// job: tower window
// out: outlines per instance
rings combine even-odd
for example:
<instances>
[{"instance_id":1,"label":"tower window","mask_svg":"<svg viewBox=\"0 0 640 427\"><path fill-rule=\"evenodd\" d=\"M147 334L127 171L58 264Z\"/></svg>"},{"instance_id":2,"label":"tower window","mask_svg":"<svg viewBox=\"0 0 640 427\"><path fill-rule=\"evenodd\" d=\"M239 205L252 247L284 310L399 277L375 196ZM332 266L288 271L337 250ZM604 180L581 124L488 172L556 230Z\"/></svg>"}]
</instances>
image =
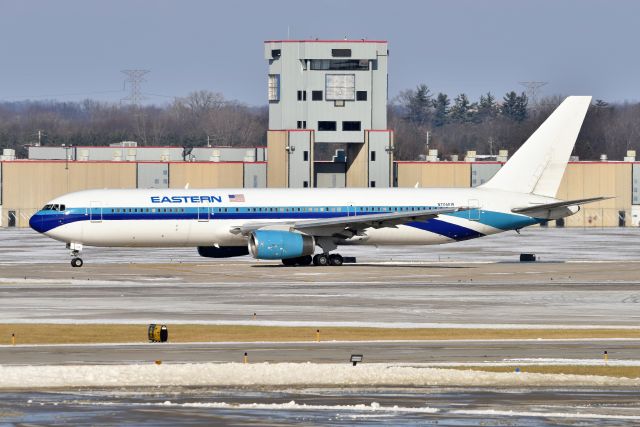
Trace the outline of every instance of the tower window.
<instances>
[{"instance_id":1,"label":"tower window","mask_svg":"<svg viewBox=\"0 0 640 427\"><path fill-rule=\"evenodd\" d=\"M351 49L332 49L332 56L335 57L351 57L352 53Z\"/></svg>"},{"instance_id":2,"label":"tower window","mask_svg":"<svg viewBox=\"0 0 640 427\"><path fill-rule=\"evenodd\" d=\"M359 121L343 121L342 124L342 130L345 131L360 131L361 129L361 122Z\"/></svg>"},{"instance_id":3,"label":"tower window","mask_svg":"<svg viewBox=\"0 0 640 427\"><path fill-rule=\"evenodd\" d=\"M309 159L309 152L305 150L304 152L303 150L303 161L307 162Z\"/></svg>"},{"instance_id":4,"label":"tower window","mask_svg":"<svg viewBox=\"0 0 640 427\"><path fill-rule=\"evenodd\" d=\"M312 91L312 100L315 101L322 101L323 99L323 91Z\"/></svg>"},{"instance_id":5,"label":"tower window","mask_svg":"<svg viewBox=\"0 0 640 427\"><path fill-rule=\"evenodd\" d=\"M356 94L356 100L359 101L367 101L367 91L357 91Z\"/></svg>"},{"instance_id":6,"label":"tower window","mask_svg":"<svg viewBox=\"0 0 640 427\"><path fill-rule=\"evenodd\" d=\"M336 125L336 121L319 121L318 124L318 131L336 131L337 127Z\"/></svg>"},{"instance_id":7,"label":"tower window","mask_svg":"<svg viewBox=\"0 0 640 427\"><path fill-rule=\"evenodd\" d=\"M273 59L277 59L280 58L281 54L281 49L272 49L271 51L271 55Z\"/></svg>"},{"instance_id":8,"label":"tower window","mask_svg":"<svg viewBox=\"0 0 640 427\"><path fill-rule=\"evenodd\" d=\"M371 151L370 155L371 161L372 162L376 161L376 153L375 151Z\"/></svg>"},{"instance_id":9,"label":"tower window","mask_svg":"<svg viewBox=\"0 0 640 427\"><path fill-rule=\"evenodd\" d=\"M306 91L299 91L301 90L297 91L297 100L300 101L306 101L307 97L306 95Z\"/></svg>"}]
</instances>

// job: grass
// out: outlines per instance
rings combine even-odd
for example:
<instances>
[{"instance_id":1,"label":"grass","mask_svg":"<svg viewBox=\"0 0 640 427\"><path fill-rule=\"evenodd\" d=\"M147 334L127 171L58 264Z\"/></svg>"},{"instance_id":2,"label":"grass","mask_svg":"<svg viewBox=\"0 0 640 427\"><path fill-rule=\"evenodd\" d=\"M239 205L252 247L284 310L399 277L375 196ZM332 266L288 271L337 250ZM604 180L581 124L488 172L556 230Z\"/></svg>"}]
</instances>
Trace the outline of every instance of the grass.
<instances>
[{"instance_id":1,"label":"grass","mask_svg":"<svg viewBox=\"0 0 640 427\"><path fill-rule=\"evenodd\" d=\"M556 374L575 375L589 375L613 377L626 378L640 378L640 366L612 366L600 365L596 366L592 365L544 365L540 366L534 365L530 366L524 365L516 365L512 366L467 366L463 367L455 366L438 366L438 368L476 371L493 372L514 372L517 366L521 372L526 373Z\"/></svg>"},{"instance_id":2,"label":"grass","mask_svg":"<svg viewBox=\"0 0 640 427\"><path fill-rule=\"evenodd\" d=\"M342 340L347 341L382 340L435 340L490 339L516 339L627 338L640 338L640 329L495 329L433 328L411 329L338 327L330 327L320 329L320 341ZM50 344L147 342L147 324L0 324L0 344L11 344L11 335L15 334L17 344ZM174 325L168 324L169 342L219 342L223 341L238 342L273 341L279 342L296 341L316 341L316 328L304 327L281 327L244 325L240 326L226 325Z\"/></svg>"}]
</instances>

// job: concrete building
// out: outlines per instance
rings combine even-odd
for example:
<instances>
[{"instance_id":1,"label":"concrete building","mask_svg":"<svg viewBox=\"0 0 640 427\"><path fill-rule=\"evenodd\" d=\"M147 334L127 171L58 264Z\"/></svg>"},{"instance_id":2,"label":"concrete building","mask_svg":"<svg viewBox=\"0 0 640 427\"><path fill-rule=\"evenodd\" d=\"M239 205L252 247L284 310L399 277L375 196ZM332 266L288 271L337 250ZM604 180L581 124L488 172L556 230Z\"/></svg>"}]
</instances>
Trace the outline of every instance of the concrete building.
<instances>
[{"instance_id":1,"label":"concrete building","mask_svg":"<svg viewBox=\"0 0 640 427\"><path fill-rule=\"evenodd\" d=\"M324 185L325 181L316 182L314 168L314 144L344 144L346 148L346 185L352 187L386 187L392 185L393 134L387 127L386 111L387 105L387 68L388 46L386 41L353 40L282 40L264 42L264 55L269 64L267 83L269 108L268 155L269 159L268 182L270 187L310 187Z\"/></svg>"}]
</instances>

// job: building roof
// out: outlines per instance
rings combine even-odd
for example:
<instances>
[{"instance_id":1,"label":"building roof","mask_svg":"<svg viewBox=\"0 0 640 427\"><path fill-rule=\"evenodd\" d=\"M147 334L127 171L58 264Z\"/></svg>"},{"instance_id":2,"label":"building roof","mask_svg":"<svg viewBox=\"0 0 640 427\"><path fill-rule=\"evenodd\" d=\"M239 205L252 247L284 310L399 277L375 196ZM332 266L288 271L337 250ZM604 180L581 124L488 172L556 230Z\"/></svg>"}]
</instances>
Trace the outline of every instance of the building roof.
<instances>
[{"instance_id":1,"label":"building roof","mask_svg":"<svg viewBox=\"0 0 640 427\"><path fill-rule=\"evenodd\" d=\"M305 40L267 40L263 43L389 43L385 40L370 40L366 39L344 40L346 39L338 40L332 40L309 39Z\"/></svg>"}]
</instances>

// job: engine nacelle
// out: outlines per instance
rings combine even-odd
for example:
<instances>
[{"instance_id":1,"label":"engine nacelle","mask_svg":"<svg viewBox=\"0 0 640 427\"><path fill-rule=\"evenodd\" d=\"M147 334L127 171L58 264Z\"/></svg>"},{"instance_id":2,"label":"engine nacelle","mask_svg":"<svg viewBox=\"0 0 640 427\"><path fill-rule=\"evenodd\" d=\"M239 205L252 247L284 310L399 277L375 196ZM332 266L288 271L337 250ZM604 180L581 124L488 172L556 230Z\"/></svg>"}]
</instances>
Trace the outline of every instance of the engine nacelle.
<instances>
[{"instance_id":1,"label":"engine nacelle","mask_svg":"<svg viewBox=\"0 0 640 427\"><path fill-rule=\"evenodd\" d=\"M295 232L272 230L259 230L252 233L249 238L248 247L249 251L254 258L275 260L299 257L308 255L312 255L315 251L315 239L311 236Z\"/></svg>"},{"instance_id":2,"label":"engine nacelle","mask_svg":"<svg viewBox=\"0 0 640 427\"><path fill-rule=\"evenodd\" d=\"M221 246L219 247L212 246L208 247L197 247L199 255L203 257L214 258L227 258L248 255L250 250L245 246Z\"/></svg>"}]
</instances>

